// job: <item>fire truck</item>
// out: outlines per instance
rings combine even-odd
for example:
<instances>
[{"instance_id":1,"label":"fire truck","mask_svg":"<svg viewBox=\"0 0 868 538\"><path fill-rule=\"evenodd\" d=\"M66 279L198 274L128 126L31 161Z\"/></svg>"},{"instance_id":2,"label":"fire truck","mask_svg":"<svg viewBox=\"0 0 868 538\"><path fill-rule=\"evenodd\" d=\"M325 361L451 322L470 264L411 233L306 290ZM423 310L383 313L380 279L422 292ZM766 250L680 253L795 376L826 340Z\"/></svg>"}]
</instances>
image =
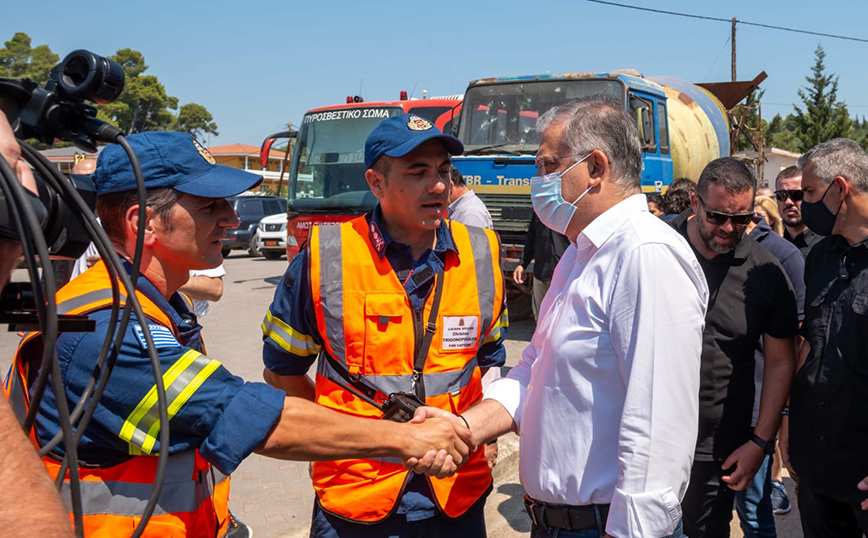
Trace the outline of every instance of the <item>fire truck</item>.
<instances>
[{"instance_id":1,"label":"fire truck","mask_svg":"<svg viewBox=\"0 0 868 538\"><path fill-rule=\"evenodd\" d=\"M271 149L277 140L295 138L288 178L286 241L286 250L288 261L292 260L306 240L312 224L335 225L372 210L377 201L365 181L364 149L366 137L378 123L388 118L408 113L416 114L431 121L443 132L451 133L453 122L459 114L463 95L408 100L406 92L402 91L397 101L366 102L358 97L348 96L346 103L311 109L306 113L298 130L277 133L266 138L261 149L260 158L263 168Z\"/></svg>"}]
</instances>

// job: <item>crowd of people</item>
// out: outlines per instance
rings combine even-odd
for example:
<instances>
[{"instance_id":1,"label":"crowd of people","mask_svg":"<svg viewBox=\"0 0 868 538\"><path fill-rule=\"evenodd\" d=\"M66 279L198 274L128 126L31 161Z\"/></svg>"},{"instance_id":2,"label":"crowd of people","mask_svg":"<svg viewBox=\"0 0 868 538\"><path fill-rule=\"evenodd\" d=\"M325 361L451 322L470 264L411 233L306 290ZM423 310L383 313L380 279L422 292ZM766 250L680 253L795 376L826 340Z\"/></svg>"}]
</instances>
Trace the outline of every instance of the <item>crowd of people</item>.
<instances>
[{"instance_id":1,"label":"crowd of people","mask_svg":"<svg viewBox=\"0 0 868 538\"><path fill-rule=\"evenodd\" d=\"M119 145L105 147L93 173L100 221L129 273L137 237L145 238L136 294L146 319L133 318L118 345L115 368L78 448L85 536L129 536L150 494L162 427L170 430L168 477L144 536L246 536L228 512L229 476L250 453L315 462L310 473L316 494L310 535L315 538L358 537L486 536L484 506L491 489L492 442L510 430L520 435L519 468L532 537L728 537L734 505L746 536L776 537L773 514L789 511L779 463L797 480L800 518L806 537L856 537L868 532L868 422L858 410L868 399L868 155L853 141L838 138L818 145L777 176L772 198L757 195L757 179L745 163L727 156L708 163L697 181L677 179L662 198L641 195L642 152L634 121L615 98L596 94L556 107L539 118L540 143L530 197L534 210L527 253L512 276L521 283L533 260L535 332L520 361L503 377L482 378L504 364L508 317L499 241L485 207L454 173L449 157L463 153L462 142L412 113L387 119L372 130L364 147L365 178L378 203L374 210L338 226L316 227L279 282L263 323L264 384L239 379L205 351L196 311L182 290L194 272L221 266L221 237L240 222L225 199L259 183L256 175L218 165L195 139L182 133L144 133L127 137L144 171L148 204L139 206L133 169ZM55 402L64 397L72 407L81 399L113 317L110 274L100 260L57 293L58 311L89 316L98 327L94 333L62 333L56 342L65 393L47 389L38 406L32 438L39 444L59 434ZM41 500L44 535L68 536L68 523L46 477L68 484L61 444L43 457L46 475L31 452L13 472L1 466L4 485L26 483ZM41 333L25 334L9 378L14 406L25 406L42 347ZM162 370L170 412L168 425L158 420L148 345L141 326L147 323ZM0 150L28 187L32 183L7 124L0 123ZM2 242L5 277L21 249ZM24 435L7 439L10 453L26 452ZM20 494L1 513L28 501ZM10 526L7 535L25 535L24 527Z\"/></svg>"}]
</instances>

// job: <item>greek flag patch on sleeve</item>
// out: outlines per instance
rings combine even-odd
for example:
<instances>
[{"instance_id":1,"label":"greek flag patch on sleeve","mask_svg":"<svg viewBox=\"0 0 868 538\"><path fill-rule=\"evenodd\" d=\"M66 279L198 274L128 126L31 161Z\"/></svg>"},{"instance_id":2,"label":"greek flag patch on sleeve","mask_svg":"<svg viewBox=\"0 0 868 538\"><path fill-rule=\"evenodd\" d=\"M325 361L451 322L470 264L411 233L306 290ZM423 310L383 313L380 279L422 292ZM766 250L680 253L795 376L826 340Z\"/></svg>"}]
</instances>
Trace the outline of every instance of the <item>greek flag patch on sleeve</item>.
<instances>
[{"instance_id":1,"label":"greek flag patch on sleeve","mask_svg":"<svg viewBox=\"0 0 868 538\"><path fill-rule=\"evenodd\" d=\"M180 347L180 345L169 328L159 325L149 324L148 326L156 349ZM138 324L133 324L133 329L143 350L147 348L147 344L142 327Z\"/></svg>"}]
</instances>

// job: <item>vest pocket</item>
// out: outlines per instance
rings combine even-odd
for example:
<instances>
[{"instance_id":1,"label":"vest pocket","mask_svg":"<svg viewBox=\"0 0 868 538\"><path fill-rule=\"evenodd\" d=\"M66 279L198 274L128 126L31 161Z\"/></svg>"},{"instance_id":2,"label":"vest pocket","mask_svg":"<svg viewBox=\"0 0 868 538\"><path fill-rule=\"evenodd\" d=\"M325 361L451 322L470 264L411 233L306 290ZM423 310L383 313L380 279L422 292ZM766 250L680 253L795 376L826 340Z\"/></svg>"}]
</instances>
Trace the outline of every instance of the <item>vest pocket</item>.
<instances>
[{"instance_id":1,"label":"vest pocket","mask_svg":"<svg viewBox=\"0 0 868 538\"><path fill-rule=\"evenodd\" d=\"M405 372L407 363L412 364L413 354L414 330L409 307L406 303L406 294L393 292L370 292L365 295L364 346L364 363L361 367L361 374L366 375L392 375Z\"/></svg>"}]
</instances>

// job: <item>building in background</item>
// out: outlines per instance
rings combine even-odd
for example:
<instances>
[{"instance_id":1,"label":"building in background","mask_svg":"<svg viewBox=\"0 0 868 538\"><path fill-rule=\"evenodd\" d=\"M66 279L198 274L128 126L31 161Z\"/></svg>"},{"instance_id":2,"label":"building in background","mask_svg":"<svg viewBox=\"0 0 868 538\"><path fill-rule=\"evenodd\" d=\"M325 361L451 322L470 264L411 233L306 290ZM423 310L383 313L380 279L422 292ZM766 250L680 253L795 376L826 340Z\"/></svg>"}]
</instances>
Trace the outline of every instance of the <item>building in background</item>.
<instances>
[{"instance_id":1,"label":"building in background","mask_svg":"<svg viewBox=\"0 0 868 538\"><path fill-rule=\"evenodd\" d=\"M764 150L765 162L762 168L762 173L759 173L755 165L750 165L752 168L757 178L757 188L767 186L774 190L774 182L777 175L780 171L790 166L795 166L800 154L776 148L768 148ZM735 154L734 157L742 159L755 161L757 157L757 151L743 151Z\"/></svg>"},{"instance_id":2,"label":"building in background","mask_svg":"<svg viewBox=\"0 0 868 538\"><path fill-rule=\"evenodd\" d=\"M259 188L264 188L274 193L278 192L277 187L281 172L285 166L283 186L287 186L289 161L285 156L284 152L274 150L270 151L265 170L260 165L260 147L236 143L227 145L215 146L207 148L218 164L249 171L262 175L264 179Z\"/></svg>"}]
</instances>

